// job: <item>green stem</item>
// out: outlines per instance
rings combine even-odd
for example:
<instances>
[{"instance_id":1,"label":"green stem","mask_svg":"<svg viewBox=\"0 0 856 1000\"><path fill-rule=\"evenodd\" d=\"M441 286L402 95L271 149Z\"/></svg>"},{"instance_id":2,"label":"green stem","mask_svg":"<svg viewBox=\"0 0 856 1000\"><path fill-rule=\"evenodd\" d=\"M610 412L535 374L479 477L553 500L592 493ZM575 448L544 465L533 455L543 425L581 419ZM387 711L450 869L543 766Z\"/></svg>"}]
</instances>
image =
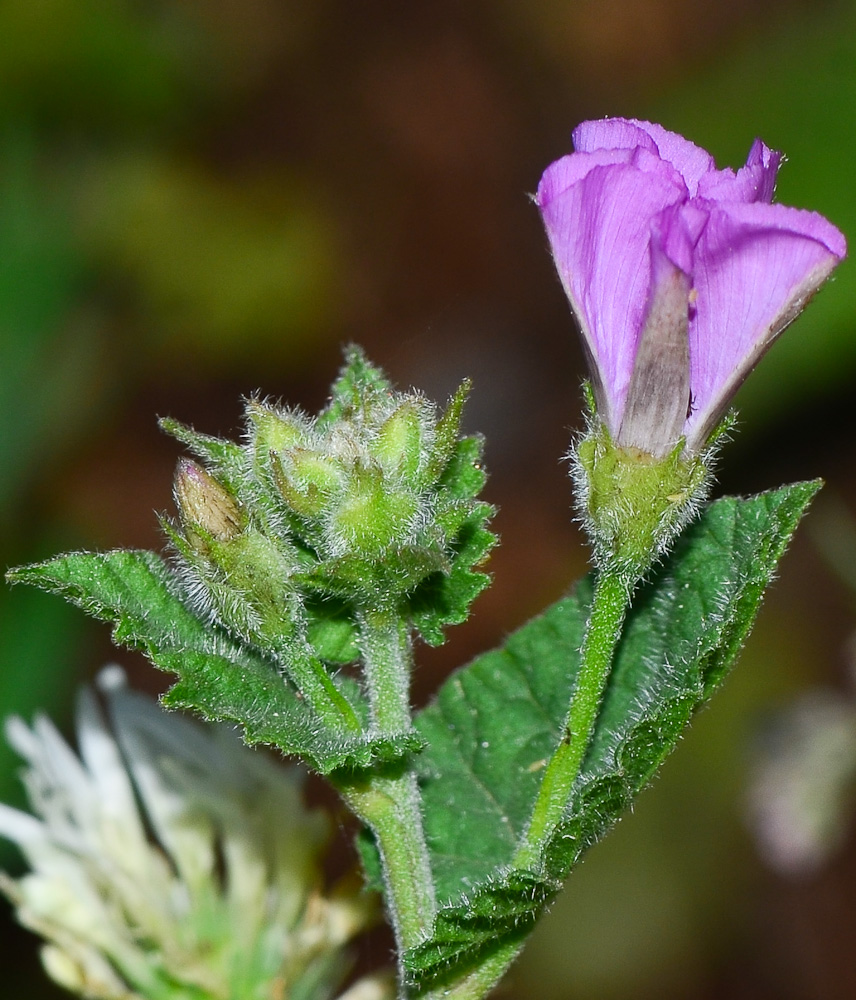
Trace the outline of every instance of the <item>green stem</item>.
<instances>
[{"instance_id":1,"label":"green stem","mask_svg":"<svg viewBox=\"0 0 856 1000\"><path fill-rule=\"evenodd\" d=\"M415 775L405 772L395 777L371 777L366 785L341 787L341 793L352 810L373 832L381 856L388 908L400 954L424 940L431 932L435 911L434 888L422 825L421 800Z\"/></svg>"},{"instance_id":2,"label":"green stem","mask_svg":"<svg viewBox=\"0 0 856 1000\"><path fill-rule=\"evenodd\" d=\"M562 819L574 784L578 776L593 733L598 713L610 672L614 654L628 606L632 586L627 577L606 567L598 574L589 618L581 651L580 668L560 743L544 770L543 778L528 829L513 862L519 868L533 867L539 863L543 848Z\"/></svg>"},{"instance_id":3,"label":"green stem","mask_svg":"<svg viewBox=\"0 0 856 1000\"><path fill-rule=\"evenodd\" d=\"M409 732L411 728L410 679L412 672L412 644L407 622L394 612L382 611L360 611L357 616L360 636L359 644L362 655L372 712L372 720L376 728L385 735Z\"/></svg>"},{"instance_id":4,"label":"green stem","mask_svg":"<svg viewBox=\"0 0 856 1000\"><path fill-rule=\"evenodd\" d=\"M398 771L366 772L359 783L342 783L339 788L349 805L374 833L382 860L388 905L400 953L418 943L431 933L435 912L435 895L428 851L424 835L420 794L415 774L405 764ZM379 735L385 736L408 732L412 729L409 696L409 687L412 664L412 641L407 623L394 613L373 611L359 613L360 643L374 726Z\"/></svg>"}]
</instances>

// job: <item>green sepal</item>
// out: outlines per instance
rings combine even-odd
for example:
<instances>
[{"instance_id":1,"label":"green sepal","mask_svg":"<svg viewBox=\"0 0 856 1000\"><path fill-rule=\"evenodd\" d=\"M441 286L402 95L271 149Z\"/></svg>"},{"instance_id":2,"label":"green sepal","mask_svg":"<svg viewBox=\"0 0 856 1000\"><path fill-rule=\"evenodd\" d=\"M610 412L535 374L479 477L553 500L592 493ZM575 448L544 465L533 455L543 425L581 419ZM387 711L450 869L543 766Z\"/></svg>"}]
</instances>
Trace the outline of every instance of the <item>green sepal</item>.
<instances>
[{"instance_id":1,"label":"green sepal","mask_svg":"<svg viewBox=\"0 0 856 1000\"><path fill-rule=\"evenodd\" d=\"M426 401L414 396L400 403L378 429L375 439L367 443L367 451L379 463L386 473L399 477L413 488L419 488L425 485L419 473L425 447L424 437L426 429L432 423L433 409Z\"/></svg>"},{"instance_id":2,"label":"green sepal","mask_svg":"<svg viewBox=\"0 0 856 1000\"><path fill-rule=\"evenodd\" d=\"M8 572L11 582L26 582L64 597L94 617L114 624L113 641L142 652L157 666L180 678L162 699L169 707L194 709L213 721L232 721L243 725L247 742L273 744L285 753L302 757L321 774L340 769L361 769L394 762L421 750L424 741L415 733L385 739L364 735L347 736L328 729L290 687L273 662L254 647L231 638L224 630L203 622L192 613L179 594L175 578L163 560L153 552L120 550L104 553L74 553ZM355 684L347 685L346 695L353 699Z\"/></svg>"},{"instance_id":3,"label":"green sepal","mask_svg":"<svg viewBox=\"0 0 856 1000\"><path fill-rule=\"evenodd\" d=\"M466 378L458 388L436 425L433 448L428 468L428 477L432 480L439 480L457 447L464 405L472 389L472 381ZM465 440L479 441L479 457L481 452L481 443L479 438L469 438Z\"/></svg>"},{"instance_id":4,"label":"green sepal","mask_svg":"<svg viewBox=\"0 0 856 1000\"><path fill-rule=\"evenodd\" d=\"M254 442L257 459L268 456L271 451L278 453L293 447L298 447L305 443L307 436L310 432L311 423L300 411L288 409L253 395L246 401L245 414L248 438Z\"/></svg>"},{"instance_id":5,"label":"green sepal","mask_svg":"<svg viewBox=\"0 0 856 1000\"><path fill-rule=\"evenodd\" d=\"M390 551L384 562L380 563L353 555L347 555L318 564L311 572L296 574L295 579L308 588L321 594L353 599L355 593L361 593L365 604L389 604L395 607L403 599L402 595L411 592L431 574L447 570L450 566L440 552L425 547L403 546Z\"/></svg>"},{"instance_id":6,"label":"green sepal","mask_svg":"<svg viewBox=\"0 0 856 1000\"><path fill-rule=\"evenodd\" d=\"M650 779L675 745L688 722L722 680L750 630L765 589L792 534L820 483L800 483L747 499L725 498L711 505L681 537L671 555L637 595L629 615L591 744L562 821L533 870L514 870L511 865L537 795L542 767L554 750L572 692L592 589L591 577L582 581L573 593L513 634L503 647L482 656L447 680L435 702L416 717L429 748L416 762L421 776L426 834L440 907L432 937L403 956L406 974L417 987L472 966L485 952L521 935L532 924L586 850L605 834Z\"/></svg>"},{"instance_id":7,"label":"green sepal","mask_svg":"<svg viewBox=\"0 0 856 1000\"><path fill-rule=\"evenodd\" d=\"M350 472L347 484L327 518L329 527L354 555L376 562L389 560L391 550L406 537L419 508L418 499L410 489L391 489L380 466L355 466Z\"/></svg>"},{"instance_id":8,"label":"green sepal","mask_svg":"<svg viewBox=\"0 0 856 1000\"><path fill-rule=\"evenodd\" d=\"M686 454L683 439L665 456L655 457L632 447L621 447L614 442L605 424L595 417L591 419L589 428L570 455L580 518L593 547L595 564L634 581L640 578L668 549L674 539L696 514L709 491L711 454L708 450L698 455Z\"/></svg>"}]
</instances>

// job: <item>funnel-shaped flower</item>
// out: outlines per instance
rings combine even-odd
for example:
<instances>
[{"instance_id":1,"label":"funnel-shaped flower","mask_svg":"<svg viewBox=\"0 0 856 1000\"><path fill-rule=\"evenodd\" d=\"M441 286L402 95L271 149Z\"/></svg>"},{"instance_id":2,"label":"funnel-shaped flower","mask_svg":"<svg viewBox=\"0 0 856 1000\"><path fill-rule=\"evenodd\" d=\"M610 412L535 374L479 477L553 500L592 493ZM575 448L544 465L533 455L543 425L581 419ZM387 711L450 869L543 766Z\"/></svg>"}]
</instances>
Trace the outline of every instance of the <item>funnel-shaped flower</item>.
<instances>
[{"instance_id":1,"label":"funnel-shaped flower","mask_svg":"<svg viewBox=\"0 0 856 1000\"><path fill-rule=\"evenodd\" d=\"M542 213L558 272L579 322L590 361L597 410L616 444L663 457L684 437L690 455L702 449L741 383L776 337L790 323L846 253L844 235L819 214L770 203L781 156L756 139L741 170L717 170L710 154L658 125L635 120L609 119L582 123L573 134L575 152L553 163L542 176L536 199Z\"/></svg>"}]
</instances>

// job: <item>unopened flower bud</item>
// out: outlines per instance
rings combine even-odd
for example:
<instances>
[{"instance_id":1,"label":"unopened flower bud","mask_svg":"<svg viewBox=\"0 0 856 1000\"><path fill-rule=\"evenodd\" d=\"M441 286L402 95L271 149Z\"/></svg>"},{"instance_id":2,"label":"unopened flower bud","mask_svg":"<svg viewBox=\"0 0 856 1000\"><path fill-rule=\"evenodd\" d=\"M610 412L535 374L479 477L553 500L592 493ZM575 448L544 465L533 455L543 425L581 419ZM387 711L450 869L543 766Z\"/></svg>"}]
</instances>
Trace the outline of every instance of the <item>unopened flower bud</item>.
<instances>
[{"instance_id":1,"label":"unopened flower bud","mask_svg":"<svg viewBox=\"0 0 856 1000\"><path fill-rule=\"evenodd\" d=\"M186 458L181 458L178 463L174 484L174 496L187 537L195 546L203 540L195 529L200 529L211 538L218 541L228 541L237 537L243 529L244 519L237 501L225 488L198 464Z\"/></svg>"},{"instance_id":2,"label":"unopened flower bud","mask_svg":"<svg viewBox=\"0 0 856 1000\"><path fill-rule=\"evenodd\" d=\"M378 467L364 467L354 470L347 493L332 518L332 528L336 535L344 541L346 546L355 550L364 556L375 557L397 542L403 544L418 506L415 496L405 489L392 490Z\"/></svg>"},{"instance_id":3,"label":"unopened flower bud","mask_svg":"<svg viewBox=\"0 0 856 1000\"><path fill-rule=\"evenodd\" d=\"M276 486L288 506L298 514L308 518L317 517L329 503L330 499L343 488L343 474L335 459L304 448L295 447L288 450L282 455L271 454L273 475Z\"/></svg>"},{"instance_id":4,"label":"unopened flower bud","mask_svg":"<svg viewBox=\"0 0 856 1000\"><path fill-rule=\"evenodd\" d=\"M304 449L295 448L290 451L288 455L296 480L301 488L308 492L314 490L322 494L328 495L339 490L342 484L342 472L334 458L323 455Z\"/></svg>"},{"instance_id":5,"label":"unopened flower bud","mask_svg":"<svg viewBox=\"0 0 856 1000\"><path fill-rule=\"evenodd\" d=\"M253 440L257 454L266 455L270 452L280 453L302 443L306 432L305 421L299 414L271 406L258 400L251 400L247 406L247 416L251 424Z\"/></svg>"},{"instance_id":6,"label":"unopened flower bud","mask_svg":"<svg viewBox=\"0 0 856 1000\"><path fill-rule=\"evenodd\" d=\"M388 472L396 473L408 479L416 475L422 462L423 446L423 426L416 400L408 399L398 407L381 426L376 439L370 446L370 452Z\"/></svg>"}]
</instances>

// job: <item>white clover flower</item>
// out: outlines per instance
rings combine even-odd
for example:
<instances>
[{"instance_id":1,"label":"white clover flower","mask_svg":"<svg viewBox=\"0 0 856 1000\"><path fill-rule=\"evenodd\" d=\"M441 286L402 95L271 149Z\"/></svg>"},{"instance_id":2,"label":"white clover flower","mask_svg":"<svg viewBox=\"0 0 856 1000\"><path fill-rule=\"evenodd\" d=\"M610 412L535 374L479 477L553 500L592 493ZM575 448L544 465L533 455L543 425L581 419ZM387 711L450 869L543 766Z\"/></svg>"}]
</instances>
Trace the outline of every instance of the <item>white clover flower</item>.
<instances>
[{"instance_id":1,"label":"white clover flower","mask_svg":"<svg viewBox=\"0 0 856 1000\"><path fill-rule=\"evenodd\" d=\"M349 968L344 945L373 920L374 908L369 897L341 887L325 897L319 862L327 837L327 817L302 805L300 774L242 746L231 731L196 724L127 689L120 668L105 669L99 677L110 726L91 691L82 692L77 711L78 759L47 718L38 716L31 730L17 717L7 723L8 740L27 762L23 777L35 817L0 804L0 834L16 842L33 870L16 882L0 872L0 887L16 905L20 922L46 939L42 957L49 975L70 990L93 1000L330 1000ZM381 1000L392 996L388 980L382 976L361 980L339 1000Z\"/></svg>"}]
</instances>

